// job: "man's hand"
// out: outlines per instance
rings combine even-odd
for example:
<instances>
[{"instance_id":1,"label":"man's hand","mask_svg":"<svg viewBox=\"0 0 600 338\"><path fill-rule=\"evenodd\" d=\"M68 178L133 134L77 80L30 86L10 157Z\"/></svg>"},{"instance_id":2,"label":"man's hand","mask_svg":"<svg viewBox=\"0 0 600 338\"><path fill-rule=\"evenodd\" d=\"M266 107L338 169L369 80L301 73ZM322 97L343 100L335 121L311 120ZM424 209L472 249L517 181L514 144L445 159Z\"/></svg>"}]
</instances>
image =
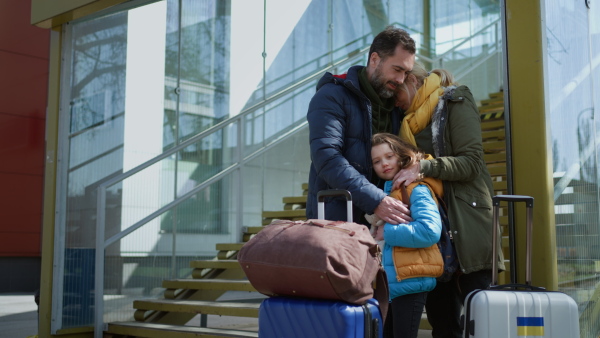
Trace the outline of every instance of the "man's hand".
<instances>
[{"instance_id":1,"label":"man's hand","mask_svg":"<svg viewBox=\"0 0 600 338\"><path fill-rule=\"evenodd\" d=\"M419 174L420 170L420 166L419 161L409 167L401 170L394 176L392 190L396 190L399 189L401 184L407 186L418 179Z\"/></svg>"},{"instance_id":2,"label":"man's hand","mask_svg":"<svg viewBox=\"0 0 600 338\"><path fill-rule=\"evenodd\" d=\"M380 203L374 212L380 219L386 222L394 225L402 223L408 223L413 220L410 216L410 211L405 204L400 201L390 197L386 196Z\"/></svg>"}]
</instances>

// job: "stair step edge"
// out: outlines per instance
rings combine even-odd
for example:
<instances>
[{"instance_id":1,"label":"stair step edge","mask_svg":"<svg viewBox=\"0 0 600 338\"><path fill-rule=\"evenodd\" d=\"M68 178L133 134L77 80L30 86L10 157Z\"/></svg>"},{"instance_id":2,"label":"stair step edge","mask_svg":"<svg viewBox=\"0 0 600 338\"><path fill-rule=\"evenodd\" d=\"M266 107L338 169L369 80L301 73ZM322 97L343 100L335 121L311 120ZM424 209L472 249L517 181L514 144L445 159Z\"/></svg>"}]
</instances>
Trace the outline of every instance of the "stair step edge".
<instances>
[{"instance_id":1,"label":"stair step edge","mask_svg":"<svg viewBox=\"0 0 600 338\"><path fill-rule=\"evenodd\" d=\"M164 288L171 289L211 290L243 291L255 292L256 290L248 280L236 280L214 279L177 279L175 280L165 280L162 284Z\"/></svg>"},{"instance_id":2,"label":"stair step edge","mask_svg":"<svg viewBox=\"0 0 600 338\"><path fill-rule=\"evenodd\" d=\"M156 299L154 300L138 300L134 301L133 306L136 310L153 311L160 311L182 313L187 313L206 314L256 318L258 315L260 303L253 303L207 301L185 300Z\"/></svg>"},{"instance_id":3,"label":"stair step edge","mask_svg":"<svg viewBox=\"0 0 600 338\"><path fill-rule=\"evenodd\" d=\"M196 260L190 262L190 268L209 269L223 269L240 268L238 260Z\"/></svg>"},{"instance_id":4,"label":"stair step edge","mask_svg":"<svg viewBox=\"0 0 600 338\"><path fill-rule=\"evenodd\" d=\"M145 333L146 336L151 337L164 337L165 332L169 332L169 337L176 338L199 337L216 337L214 336L225 337L254 338L258 336L258 332L230 329L212 328L207 328L192 326L182 326L165 324L134 322L120 322L116 323L109 323L107 332L115 334L130 335L138 333Z\"/></svg>"}]
</instances>

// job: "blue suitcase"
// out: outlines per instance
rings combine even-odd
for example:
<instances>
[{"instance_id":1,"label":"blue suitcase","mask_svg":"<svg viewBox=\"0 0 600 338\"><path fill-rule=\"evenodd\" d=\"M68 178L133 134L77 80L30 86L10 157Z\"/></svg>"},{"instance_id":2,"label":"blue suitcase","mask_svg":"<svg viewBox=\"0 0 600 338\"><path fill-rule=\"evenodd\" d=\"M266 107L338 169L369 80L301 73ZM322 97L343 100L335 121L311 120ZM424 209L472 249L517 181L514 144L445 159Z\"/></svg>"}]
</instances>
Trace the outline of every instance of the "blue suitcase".
<instances>
[{"instance_id":1,"label":"blue suitcase","mask_svg":"<svg viewBox=\"0 0 600 338\"><path fill-rule=\"evenodd\" d=\"M258 334L260 338L308 338L336 338L360 338L364 337L373 338L383 338L383 320L376 299L371 299L364 305L355 305L340 301L301 298L281 297L272 297L264 300L260 305L258 323Z\"/></svg>"}]
</instances>

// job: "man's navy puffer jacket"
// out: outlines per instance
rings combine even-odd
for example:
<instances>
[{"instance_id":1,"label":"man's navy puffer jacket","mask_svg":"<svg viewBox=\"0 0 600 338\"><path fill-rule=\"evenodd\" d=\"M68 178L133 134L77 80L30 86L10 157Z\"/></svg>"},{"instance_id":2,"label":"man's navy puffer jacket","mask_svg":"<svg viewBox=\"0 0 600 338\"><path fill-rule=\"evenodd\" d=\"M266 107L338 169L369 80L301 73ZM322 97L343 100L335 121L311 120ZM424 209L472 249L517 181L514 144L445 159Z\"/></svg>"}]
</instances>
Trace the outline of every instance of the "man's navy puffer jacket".
<instances>
[{"instance_id":1,"label":"man's navy puffer jacket","mask_svg":"<svg viewBox=\"0 0 600 338\"><path fill-rule=\"evenodd\" d=\"M309 123L311 160L306 218L317 218L317 193L322 190L333 189L349 190L352 195L354 208L353 213L354 221L365 223L363 213L372 213L386 195L383 191L369 181L372 175L371 147L372 127L372 110L370 101L360 90L358 74L365 66L352 66L346 74L338 76L327 73L319 80L316 93L309 104L307 118ZM346 221L346 203L343 197L325 199L325 219ZM393 133L397 134L400 122L399 113L396 109L392 113Z\"/></svg>"}]
</instances>

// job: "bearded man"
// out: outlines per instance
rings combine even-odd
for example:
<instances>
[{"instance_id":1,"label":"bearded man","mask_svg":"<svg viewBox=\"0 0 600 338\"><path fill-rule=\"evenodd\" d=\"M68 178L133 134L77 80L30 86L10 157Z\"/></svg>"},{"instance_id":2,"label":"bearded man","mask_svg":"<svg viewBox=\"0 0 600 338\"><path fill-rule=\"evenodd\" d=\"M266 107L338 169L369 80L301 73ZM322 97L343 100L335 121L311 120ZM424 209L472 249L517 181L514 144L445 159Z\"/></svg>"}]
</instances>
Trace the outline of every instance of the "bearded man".
<instances>
[{"instance_id":1,"label":"bearded man","mask_svg":"<svg viewBox=\"0 0 600 338\"><path fill-rule=\"evenodd\" d=\"M388 196L378 186L377 177L373 173L371 159L371 136L376 133L383 132L398 134L402 114L395 106L395 96L407 73L412 70L415 59L415 42L406 31L390 26L375 37L370 48L367 66L352 66L344 75L334 75L327 73L319 80L316 93L311 100L307 115L309 125L311 161L306 212L307 218L317 218L317 193L322 190L335 189L342 189L350 192L353 200L353 218L355 222L371 226L364 217L365 214L375 214L382 220L391 224L407 223L411 221L410 212L404 203ZM325 204L325 217L329 220L346 220L346 200L342 197L329 197Z\"/></svg>"}]
</instances>

